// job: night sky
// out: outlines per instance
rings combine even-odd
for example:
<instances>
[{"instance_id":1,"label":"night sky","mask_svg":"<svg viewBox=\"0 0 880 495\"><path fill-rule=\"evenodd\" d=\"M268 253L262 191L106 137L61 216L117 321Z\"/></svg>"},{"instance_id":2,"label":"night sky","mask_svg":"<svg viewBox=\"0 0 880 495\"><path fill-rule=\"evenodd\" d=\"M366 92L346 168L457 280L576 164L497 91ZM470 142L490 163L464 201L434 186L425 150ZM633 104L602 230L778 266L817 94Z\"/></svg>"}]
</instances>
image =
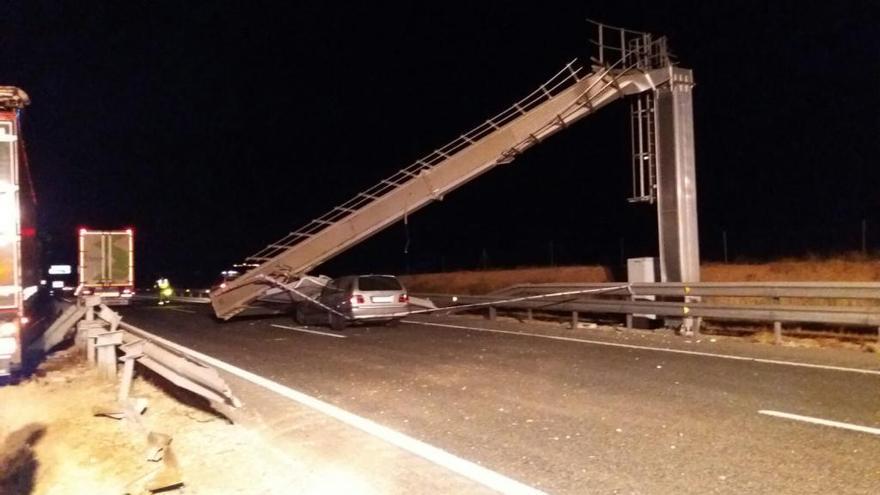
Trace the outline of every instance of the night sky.
<instances>
[{"instance_id":1,"label":"night sky","mask_svg":"<svg viewBox=\"0 0 880 495\"><path fill-rule=\"evenodd\" d=\"M861 220L867 220L869 249L880 251L880 5L875 1L827 2L576 2L418 3L405 7L356 1L346 6L321 2L57 2L26 0L0 3L0 83L22 86L34 101L24 114L24 132L39 203L39 230L48 263L74 262L77 227L137 229L137 268L142 286L161 273L181 285L205 285L228 266L485 120L536 88L572 58L589 59L591 30L585 18L665 35L683 67L694 69L697 167L701 245L704 261L722 258L721 233L727 231L731 260L760 260L783 256L827 255L860 250ZM318 269L321 273L423 271L546 264L591 263L618 264L622 257L656 255L655 208L626 203L630 185L628 105L618 102L409 218L408 230L401 223Z\"/></svg>"}]
</instances>

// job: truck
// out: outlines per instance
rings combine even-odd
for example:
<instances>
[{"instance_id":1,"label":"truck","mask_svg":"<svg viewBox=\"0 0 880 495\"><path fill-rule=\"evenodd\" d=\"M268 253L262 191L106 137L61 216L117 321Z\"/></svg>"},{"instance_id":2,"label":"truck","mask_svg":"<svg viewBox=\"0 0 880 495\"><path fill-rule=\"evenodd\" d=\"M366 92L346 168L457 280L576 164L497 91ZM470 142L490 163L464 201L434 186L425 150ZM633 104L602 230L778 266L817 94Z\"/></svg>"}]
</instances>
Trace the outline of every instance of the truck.
<instances>
[{"instance_id":1,"label":"truck","mask_svg":"<svg viewBox=\"0 0 880 495\"><path fill-rule=\"evenodd\" d=\"M21 135L21 117L23 108L29 104L29 97L22 89L11 86L0 86L0 376L7 376L21 368L23 360L23 348L36 337L39 283L41 271L39 265L39 249L36 233L36 199L30 175L24 141Z\"/></svg>"},{"instance_id":2,"label":"truck","mask_svg":"<svg viewBox=\"0 0 880 495\"><path fill-rule=\"evenodd\" d=\"M57 295L62 296L66 293L75 291L78 285L78 275L73 268L74 264L51 264L46 273L46 278L40 282L48 288L50 296Z\"/></svg>"},{"instance_id":3,"label":"truck","mask_svg":"<svg viewBox=\"0 0 880 495\"><path fill-rule=\"evenodd\" d=\"M135 292L134 283L134 231L130 228L122 230L93 230L82 228L79 231L79 262L78 267L79 283L75 294L80 296L93 295L101 296L104 303L110 305L128 305Z\"/></svg>"}]
</instances>

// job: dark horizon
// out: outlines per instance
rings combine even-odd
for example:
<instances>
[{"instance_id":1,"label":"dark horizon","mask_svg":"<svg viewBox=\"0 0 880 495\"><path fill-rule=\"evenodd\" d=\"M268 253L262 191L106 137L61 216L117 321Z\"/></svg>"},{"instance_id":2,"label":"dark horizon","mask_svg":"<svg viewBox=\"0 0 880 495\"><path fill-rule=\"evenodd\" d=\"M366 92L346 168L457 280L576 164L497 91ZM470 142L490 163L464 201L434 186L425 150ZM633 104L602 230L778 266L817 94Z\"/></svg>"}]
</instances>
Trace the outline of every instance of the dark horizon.
<instances>
[{"instance_id":1,"label":"dark horizon","mask_svg":"<svg viewBox=\"0 0 880 495\"><path fill-rule=\"evenodd\" d=\"M860 250L862 221L868 225L868 251L880 250L880 202L873 186L880 183L880 92L880 8L866 1L819 6L787 2L742 2L737 5L631 3L626 6L570 2L547 10L505 5L340 6L234 3L182 6L168 2L131 3L119 6L12 1L0 37L0 83L21 86L33 100L24 113L24 135L40 208L39 229L49 263L74 262L77 227L136 229L139 285L147 285L161 273L180 285L210 283L222 270L454 138L529 93L574 57L590 60L588 18L666 36L682 67L693 69L697 85L694 96L700 236L703 260L722 259L721 235L727 232L731 260L836 254ZM420 212L319 268L319 273L386 272L544 264L554 263L615 264L623 257L656 255L656 220L653 206L626 203L630 184L628 105L618 102Z\"/></svg>"}]
</instances>

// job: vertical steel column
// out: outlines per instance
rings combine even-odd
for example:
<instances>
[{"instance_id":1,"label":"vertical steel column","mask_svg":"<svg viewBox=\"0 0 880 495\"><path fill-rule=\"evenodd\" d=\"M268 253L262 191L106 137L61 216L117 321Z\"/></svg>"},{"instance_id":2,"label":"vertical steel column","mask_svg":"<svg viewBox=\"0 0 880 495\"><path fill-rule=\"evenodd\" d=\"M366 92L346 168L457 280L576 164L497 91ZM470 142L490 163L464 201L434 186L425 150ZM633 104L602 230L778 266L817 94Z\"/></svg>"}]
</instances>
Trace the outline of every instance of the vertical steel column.
<instances>
[{"instance_id":1,"label":"vertical steel column","mask_svg":"<svg viewBox=\"0 0 880 495\"><path fill-rule=\"evenodd\" d=\"M661 282L696 282L700 280L700 264L697 213L692 91L694 85L692 70L669 66L670 76L668 82L655 90L658 192L658 222L661 274Z\"/></svg>"}]
</instances>

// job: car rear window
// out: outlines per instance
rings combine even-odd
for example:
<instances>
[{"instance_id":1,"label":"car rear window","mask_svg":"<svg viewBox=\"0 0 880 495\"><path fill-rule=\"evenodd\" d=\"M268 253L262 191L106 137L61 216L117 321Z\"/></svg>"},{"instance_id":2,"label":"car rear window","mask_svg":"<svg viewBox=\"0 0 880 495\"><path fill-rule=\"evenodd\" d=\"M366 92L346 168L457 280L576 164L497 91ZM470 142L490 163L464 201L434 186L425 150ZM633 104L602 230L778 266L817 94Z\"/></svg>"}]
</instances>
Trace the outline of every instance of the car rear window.
<instances>
[{"instance_id":1,"label":"car rear window","mask_svg":"<svg viewBox=\"0 0 880 495\"><path fill-rule=\"evenodd\" d=\"M388 276L366 276L364 277L360 277L358 283L358 289L362 291L388 291L401 290L402 287L398 280L394 277Z\"/></svg>"}]
</instances>

